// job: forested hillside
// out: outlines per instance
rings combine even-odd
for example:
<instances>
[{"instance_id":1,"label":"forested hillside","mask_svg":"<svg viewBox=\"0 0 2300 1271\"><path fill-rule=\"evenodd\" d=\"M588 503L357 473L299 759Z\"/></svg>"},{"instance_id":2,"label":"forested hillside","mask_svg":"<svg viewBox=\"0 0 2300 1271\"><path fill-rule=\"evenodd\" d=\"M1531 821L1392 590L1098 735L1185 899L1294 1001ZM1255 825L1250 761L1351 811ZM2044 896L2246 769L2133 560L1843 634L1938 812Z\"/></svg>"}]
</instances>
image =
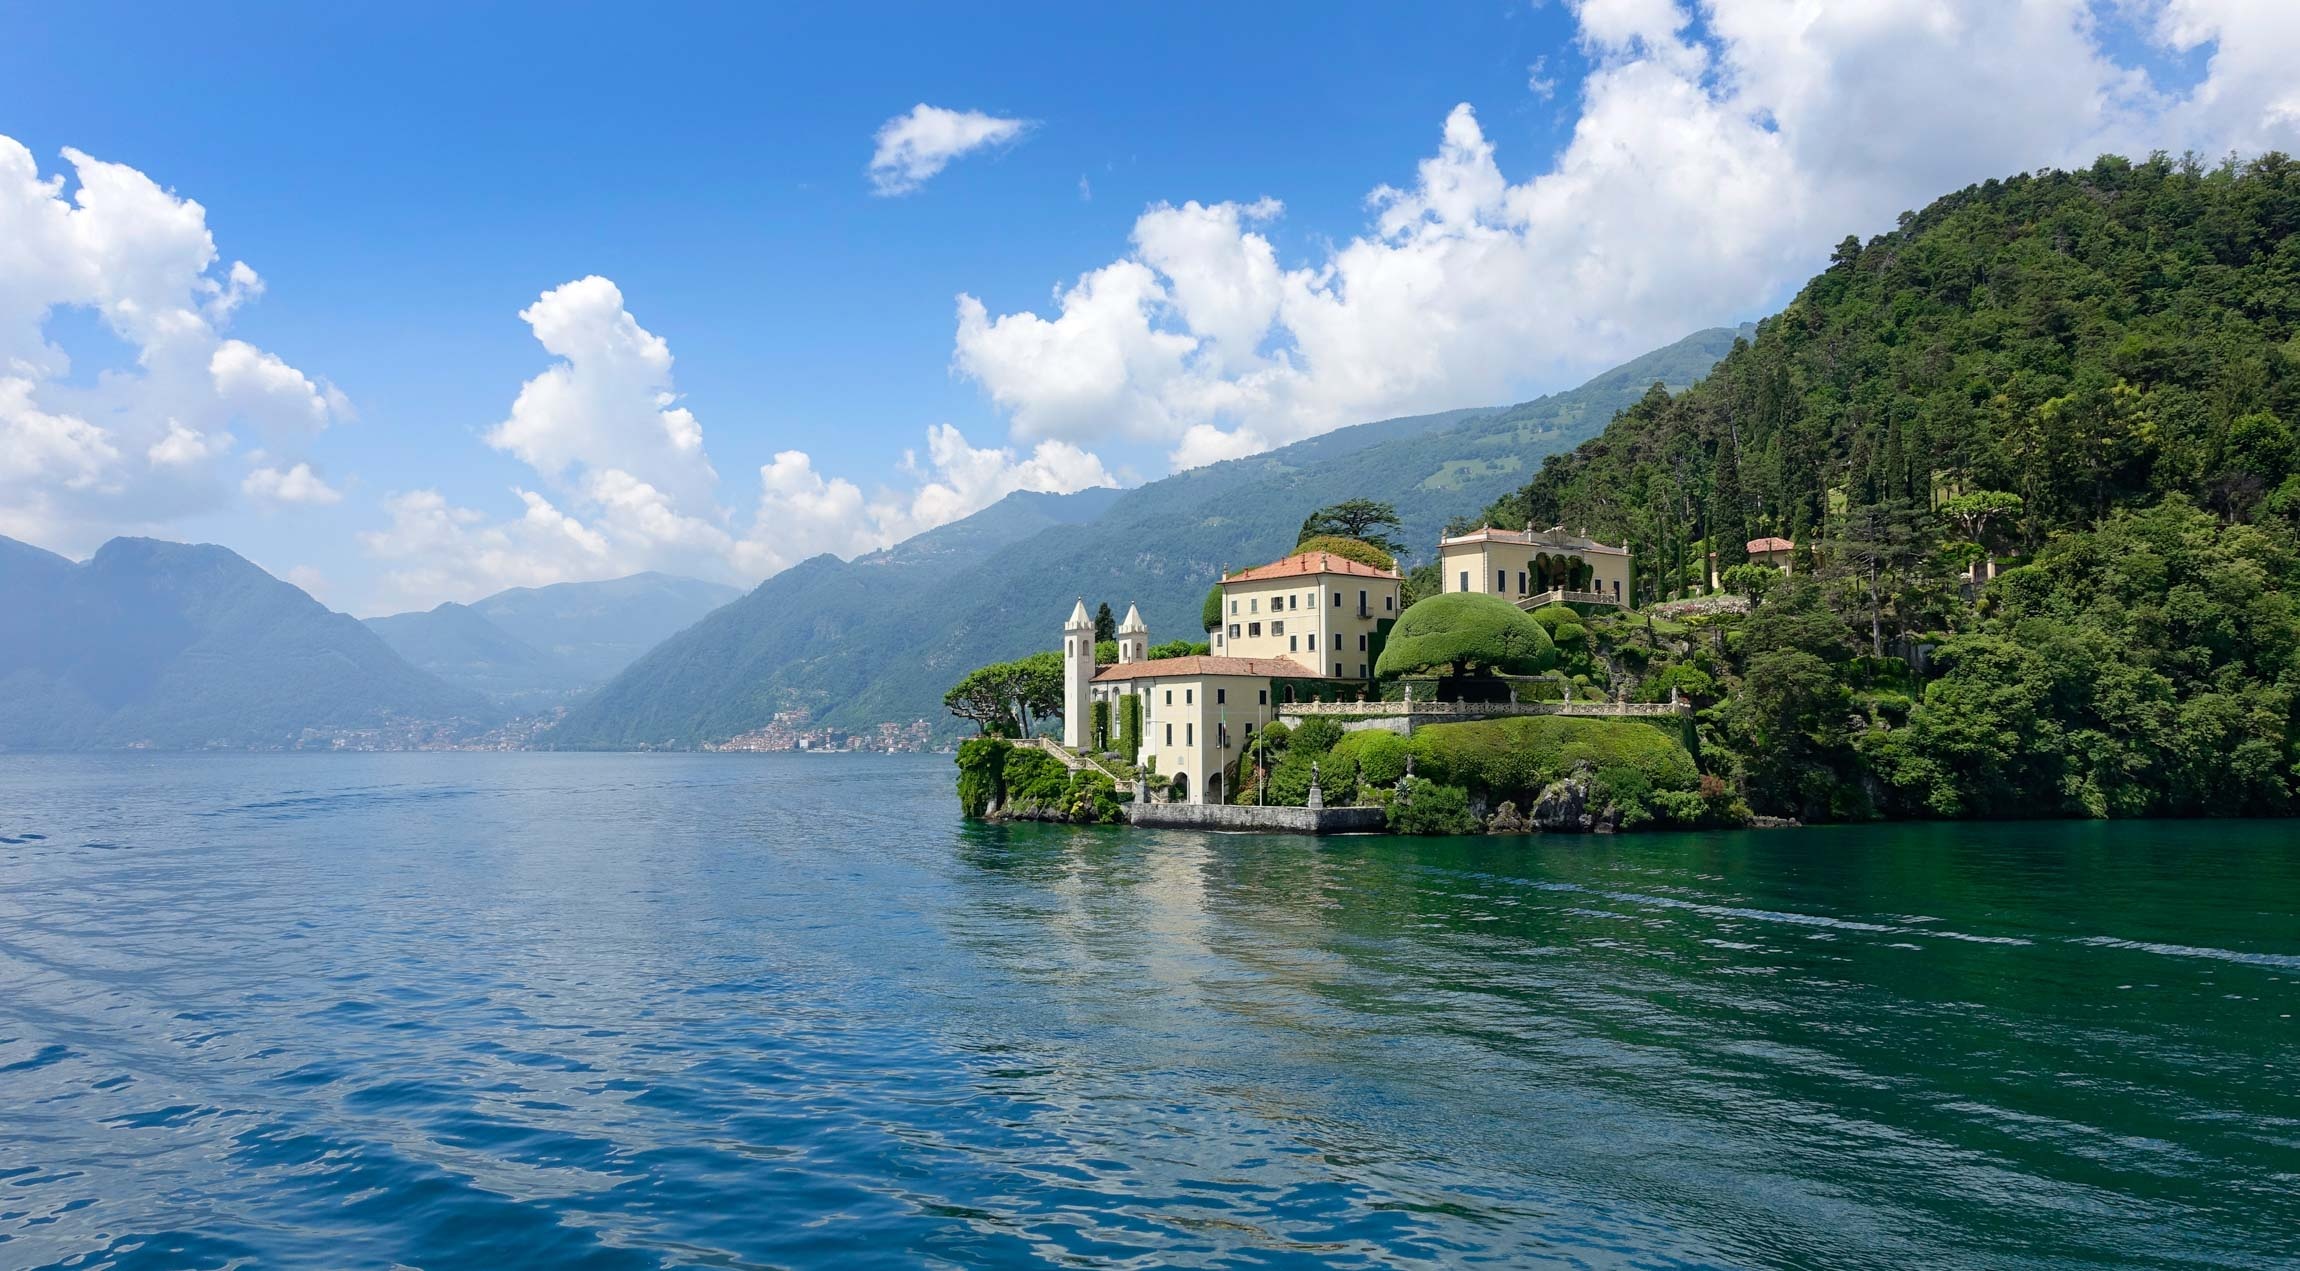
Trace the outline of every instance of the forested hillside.
<instances>
[{"instance_id":1,"label":"forested hillside","mask_svg":"<svg viewBox=\"0 0 2300 1271\"><path fill-rule=\"evenodd\" d=\"M2289 813L2300 785L2300 624L2293 604L2300 483L2300 166L2276 155L2211 169L2163 158L1992 181L1945 197L1866 245L1847 238L1826 270L1689 392L1649 394L1586 446L1547 461L1532 483L1486 510L1487 520L1581 525L1634 546L1645 601L1704 591L1708 550L1752 607L1593 627L1605 664L1593 670L1648 698L1677 687L1705 706L1706 762L1737 777L1758 811L1814 816ZM1741 563L1745 541L1768 534L1794 540L1792 579Z\"/></svg>"}]
</instances>

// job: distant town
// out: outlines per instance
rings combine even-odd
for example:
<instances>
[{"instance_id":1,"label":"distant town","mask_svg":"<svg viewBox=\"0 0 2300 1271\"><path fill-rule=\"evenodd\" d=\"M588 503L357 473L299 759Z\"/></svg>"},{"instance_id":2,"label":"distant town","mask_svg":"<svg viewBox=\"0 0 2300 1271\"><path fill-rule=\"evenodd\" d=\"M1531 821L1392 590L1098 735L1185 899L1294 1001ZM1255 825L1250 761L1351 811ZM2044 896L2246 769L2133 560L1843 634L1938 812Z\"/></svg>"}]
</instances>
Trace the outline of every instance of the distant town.
<instances>
[{"instance_id":1,"label":"distant town","mask_svg":"<svg viewBox=\"0 0 2300 1271\"><path fill-rule=\"evenodd\" d=\"M811 712L803 707L778 712L767 726L701 748L714 751L801 752L854 751L888 753L922 752L937 749L930 720L919 718L906 723L887 721L859 729L825 727L810 728Z\"/></svg>"}]
</instances>

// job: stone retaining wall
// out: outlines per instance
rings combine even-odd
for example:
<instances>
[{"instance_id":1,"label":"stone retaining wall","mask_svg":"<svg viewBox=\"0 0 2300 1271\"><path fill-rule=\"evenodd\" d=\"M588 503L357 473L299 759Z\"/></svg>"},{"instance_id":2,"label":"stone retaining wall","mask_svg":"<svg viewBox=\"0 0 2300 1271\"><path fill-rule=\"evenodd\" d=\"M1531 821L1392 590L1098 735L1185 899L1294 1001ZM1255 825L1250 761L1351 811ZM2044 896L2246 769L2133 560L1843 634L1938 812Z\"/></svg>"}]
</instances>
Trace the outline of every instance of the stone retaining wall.
<instances>
[{"instance_id":1,"label":"stone retaining wall","mask_svg":"<svg viewBox=\"0 0 2300 1271\"><path fill-rule=\"evenodd\" d=\"M1208 830L1321 834L1386 831L1386 812L1380 807L1348 807L1313 809L1306 807L1159 803L1127 804L1128 821L1138 827L1203 829Z\"/></svg>"}]
</instances>

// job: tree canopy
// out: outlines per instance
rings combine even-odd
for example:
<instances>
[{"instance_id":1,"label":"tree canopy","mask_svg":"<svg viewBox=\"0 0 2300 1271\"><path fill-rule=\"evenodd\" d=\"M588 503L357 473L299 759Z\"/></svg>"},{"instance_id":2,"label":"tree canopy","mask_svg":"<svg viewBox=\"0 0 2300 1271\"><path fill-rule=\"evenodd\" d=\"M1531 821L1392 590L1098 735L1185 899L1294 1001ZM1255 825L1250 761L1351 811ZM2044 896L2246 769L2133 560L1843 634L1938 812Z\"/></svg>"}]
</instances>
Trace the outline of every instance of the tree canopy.
<instances>
[{"instance_id":1,"label":"tree canopy","mask_svg":"<svg viewBox=\"0 0 2300 1271\"><path fill-rule=\"evenodd\" d=\"M970 672L944 694L944 706L954 715L973 722L984 736L1029 737L1034 720L1061 714L1064 705L1063 664L1060 652L1046 651L1013 661L990 664Z\"/></svg>"},{"instance_id":2,"label":"tree canopy","mask_svg":"<svg viewBox=\"0 0 2300 1271\"><path fill-rule=\"evenodd\" d=\"M1298 544L1318 537L1329 536L1358 540L1382 549L1394 557L1406 550L1397 537L1403 525L1394 504L1362 498L1355 498L1315 510L1305 519L1297 539Z\"/></svg>"},{"instance_id":3,"label":"tree canopy","mask_svg":"<svg viewBox=\"0 0 2300 1271\"><path fill-rule=\"evenodd\" d=\"M1473 669L1502 674L1537 674L1550 669L1555 657L1552 641L1539 622L1504 599L1479 593L1447 593L1422 599L1404 612L1391 631L1375 670L1382 679L1418 672L1446 671L1459 676Z\"/></svg>"},{"instance_id":4,"label":"tree canopy","mask_svg":"<svg viewBox=\"0 0 2300 1271\"><path fill-rule=\"evenodd\" d=\"M1318 535L1301 540L1294 549L1295 553L1322 552L1381 569L1396 569L1396 560L1392 553L1363 540L1336 535Z\"/></svg>"}]
</instances>

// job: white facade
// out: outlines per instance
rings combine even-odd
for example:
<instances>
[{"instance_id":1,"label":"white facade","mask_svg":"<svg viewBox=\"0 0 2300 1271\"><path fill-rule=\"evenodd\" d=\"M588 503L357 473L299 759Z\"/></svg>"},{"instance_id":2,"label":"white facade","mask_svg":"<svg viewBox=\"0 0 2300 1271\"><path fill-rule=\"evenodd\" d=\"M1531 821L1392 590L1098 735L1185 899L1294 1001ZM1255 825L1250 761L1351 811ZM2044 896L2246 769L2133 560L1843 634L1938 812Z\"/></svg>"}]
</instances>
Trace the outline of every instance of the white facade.
<instances>
[{"instance_id":1,"label":"white facade","mask_svg":"<svg viewBox=\"0 0 2300 1271\"><path fill-rule=\"evenodd\" d=\"M1090 686L1096 672L1094 625L1081 597L1064 629L1064 745L1074 750L1084 750L1090 743Z\"/></svg>"}]
</instances>

